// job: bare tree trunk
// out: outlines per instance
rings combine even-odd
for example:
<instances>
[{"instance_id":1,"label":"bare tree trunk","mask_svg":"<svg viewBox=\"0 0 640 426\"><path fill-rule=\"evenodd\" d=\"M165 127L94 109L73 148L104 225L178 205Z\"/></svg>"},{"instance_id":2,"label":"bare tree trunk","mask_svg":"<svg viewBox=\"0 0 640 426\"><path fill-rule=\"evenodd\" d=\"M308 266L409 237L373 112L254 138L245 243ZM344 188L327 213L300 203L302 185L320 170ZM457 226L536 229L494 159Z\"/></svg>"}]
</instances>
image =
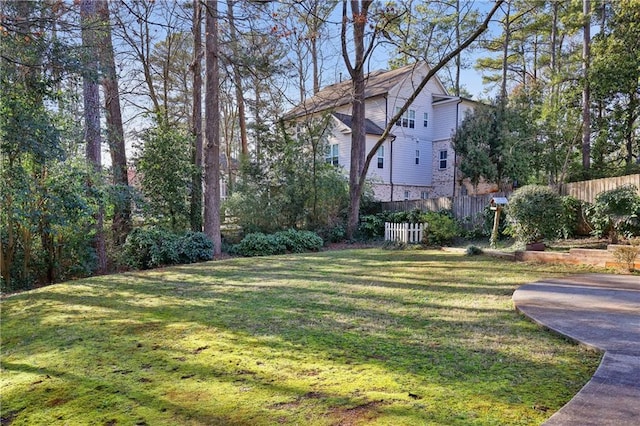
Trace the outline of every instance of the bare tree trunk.
<instances>
[{"instance_id":1,"label":"bare tree trunk","mask_svg":"<svg viewBox=\"0 0 640 426\"><path fill-rule=\"evenodd\" d=\"M461 62L461 56L459 53L455 58L455 63L456 69L454 91L455 96L460 96L460 84ZM460 0L456 0L456 5L455 3L456 11L456 29L455 27L456 35L456 45L460 45L461 40L460 39Z\"/></svg>"},{"instance_id":2,"label":"bare tree trunk","mask_svg":"<svg viewBox=\"0 0 640 426\"><path fill-rule=\"evenodd\" d=\"M83 89L85 124L86 155L88 163L93 166L94 171L98 174L101 170L101 146L100 123L100 106L98 76L98 52L96 26L98 22L97 15L97 0L82 0L80 6L82 29L82 43L86 58L85 65L85 74L83 78ZM103 228L103 208L101 207L95 217L96 222L95 227L96 235L94 241L94 245L98 258L98 273L106 273L106 249ZM93 177L87 182L90 188L93 184Z\"/></svg>"},{"instance_id":3,"label":"bare tree trunk","mask_svg":"<svg viewBox=\"0 0 640 426\"><path fill-rule=\"evenodd\" d=\"M634 132L634 123L638 117L639 111L638 107L640 106L638 96L635 91L629 94L629 102L626 114L625 138L626 154L625 161L627 168L633 165Z\"/></svg>"},{"instance_id":4,"label":"bare tree trunk","mask_svg":"<svg viewBox=\"0 0 640 426\"><path fill-rule=\"evenodd\" d=\"M353 40L355 51L355 60L353 65L349 58L346 47L346 33L347 11L346 1L343 1L342 48L343 57L352 80L353 99L352 106L352 123L351 156L349 180L349 196L350 200L347 227L347 238L352 239L358 227L362 185L360 179L364 165L366 150L365 111L365 90L364 67L366 58L364 44L365 29L368 18L368 10L372 1L351 1L351 9L353 16Z\"/></svg>"},{"instance_id":5,"label":"bare tree trunk","mask_svg":"<svg viewBox=\"0 0 640 426\"><path fill-rule=\"evenodd\" d=\"M314 95L318 93L320 89L319 65L318 54L318 46L319 28L318 5L319 7L318 1L313 3L312 29L311 40L311 54L313 73L313 93Z\"/></svg>"},{"instance_id":6,"label":"bare tree trunk","mask_svg":"<svg viewBox=\"0 0 640 426\"><path fill-rule=\"evenodd\" d=\"M583 121L582 150L582 162L583 170L586 175L590 168L591 140L590 94L589 76L590 54L590 37L591 15L591 0L583 0L583 12L584 16L583 35L583 88L582 99L583 103L582 116Z\"/></svg>"},{"instance_id":7,"label":"bare tree trunk","mask_svg":"<svg viewBox=\"0 0 640 426\"><path fill-rule=\"evenodd\" d=\"M219 80L218 31L217 0L207 0L205 4L206 10L206 23L205 28L206 36L205 49L206 65L205 120L205 130L206 144L204 152L204 232L214 242L214 256L221 254L220 211L220 141Z\"/></svg>"},{"instance_id":8,"label":"bare tree trunk","mask_svg":"<svg viewBox=\"0 0 640 426\"><path fill-rule=\"evenodd\" d=\"M245 104L242 78L238 64L232 63L234 86L235 86L236 100L238 108L239 127L241 143L241 152L242 156L248 156L248 144ZM238 41L234 18L233 6L235 2L232 0L227 0L227 16L229 23L230 36L234 51L238 46ZM228 166L230 166L230 158L227 158Z\"/></svg>"},{"instance_id":9,"label":"bare tree trunk","mask_svg":"<svg viewBox=\"0 0 640 426\"><path fill-rule=\"evenodd\" d=\"M502 68L502 75L501 90L500 94L502 103L506 102L507 96L507 79L508 61L509 47L511 36L511 20L511 0L506 0L507 8L505 15L505 35L503 47Z\"/></svg>"},{"instance_id":10,"label":"bare tree trunk","mask_svg":"<svg viewBox=\"0 0 640 426\"><path fill-rule=\"evenodd\" d=\"M108 0L99 0L97 10L100 21L100 33L99 46L102 75L101 84L103 89L106 114L107 135L112 164L113 184L122 187L122 198L116 203L112 228L115 244L123 244L131 228L131 206L129 197L126 189L129 185L126 153L117 74L116 71L111 31L111 25Z\"/></svg>"},{"instance_id":11,"label":"bare tree trunk","mask_svg":"<svg viewBox=\"0 0 640 426\"><path fill-rule=\"evenodd\" d=\"M550 48L551 54L550 65L552 73L553 79L557 71L557 49L558 19L558 14L559 2L554 1L552 4L552 19L551 38L550 42L551 44Z\"/></svg>"},{"instance_id":12,"label":"bare tree trunk","mask_svg":"<svg viewBox=\"0 0 640 426\"><path fill-rule=\"evenodd\" d=\"M191 66L193 77L192 131L193 138L192 153L192 160L194 167L192 178L192 183L190 203L190 222L192 231L197 232L202 232L202 152L203 146L202 123L202 69L201 65L202 53L202 36L201 32L202 18L202 8L200 0L193 0L193 19L194 57Z\"/></svg>"}]
</instances>

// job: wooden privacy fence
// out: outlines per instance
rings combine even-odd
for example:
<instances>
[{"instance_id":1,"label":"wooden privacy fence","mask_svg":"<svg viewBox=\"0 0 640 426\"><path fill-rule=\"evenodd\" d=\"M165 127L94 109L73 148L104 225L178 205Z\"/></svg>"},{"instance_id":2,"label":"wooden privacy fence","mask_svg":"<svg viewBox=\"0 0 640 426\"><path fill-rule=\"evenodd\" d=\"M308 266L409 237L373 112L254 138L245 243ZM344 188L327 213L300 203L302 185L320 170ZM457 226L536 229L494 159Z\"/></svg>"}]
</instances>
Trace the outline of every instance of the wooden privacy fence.
<instances>
[{"instance_id":1,"label":"wooden privacy fence","mask_svg":"<svg viewBox=\"0 0 640 426\"><path fill-rule=\"evenodd\" d=\"M501 192L475 196L443 197L439 198L416 200L410 200L391 202L385 202L381 203L383 211L389 211L393 212L400 211L410 211L416 209L424 211L429 211L450 210L458 221L459 220L464 228L468 229L472 228L483 220L481 214L490 203L493 197L508 197L510 193Z\"/></svg>"},{"instance_id":2,"label":"wooden privacy fence","mask_svg":"<svg viewBox=\"0 0 640 426\"><path fill-rule=\"evenodd\" d=\"M570 195L580 200L585 201L590 203L594 203L597 195L602 192L614 189L624 185L635 185L640 195L640 174L631 175L591 180L564 184L559 186L559 193L562 195Z\"/></svg>"},{"instance_id":3,"label":"wooden privacy fence","mask_svg":"<svg viewBox=\"0 0 640 426\"><path fill-rule=\"evenodd\" d=\"M422 241L423 233L425 225L424 223L395 223L385 222L385 241L393 241L405 243L418 243Z\"/></svg>"},{"instance_id":4,"label":"wooden privacy fence","mask_svg":"<svg viewBox=\"0 0 640 426\"><path fill-rule=\"evenodd\" d=\"M406 211L417 209L424 211L450 210L455 218L460 221L464 229L471 229L483 220L481 214L494 197L510 197L511 193L499 192L490 194L471 196L445 197L430 199L397 201L381 203L382 210L391 212ZM580 200L591 203L595 202L595 198L599 193L626 185L635 185L640 195L640 174L631 175L576 182L560 185L558 189L561 195L570 195Z\"/></svg>"}]
</instances>

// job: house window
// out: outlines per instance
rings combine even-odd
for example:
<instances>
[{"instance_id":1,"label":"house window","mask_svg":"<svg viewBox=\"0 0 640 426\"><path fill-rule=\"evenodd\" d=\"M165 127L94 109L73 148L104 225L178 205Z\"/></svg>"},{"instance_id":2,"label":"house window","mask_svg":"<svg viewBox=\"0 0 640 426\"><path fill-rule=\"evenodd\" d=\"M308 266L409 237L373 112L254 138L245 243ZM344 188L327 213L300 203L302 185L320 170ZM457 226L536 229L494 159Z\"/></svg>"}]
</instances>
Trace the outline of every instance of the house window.
<instances>
[{"instance_id":1,"label":"house window","mask_svg":"<svg viewBox=\"0 0 640 426\"><path fill-rule=\"evenodd\" d=\"M423 115L423 125L425 128L428 127L428 114L426 111Z\"/></svg>"},{"instance_id":2,"label":"house window","mask_svg":"<svg viewBox=\"0 0 640 426\"><path fill-rule=\"evenodd\" d=\"M383 168L384 166L384 146L380 146L377 152L377 167L379 168Z\"/></svg>"},{"instance_id":3,"label":"house window","mask_svg":"<svg viewBox=\"0 0 640 426\"><path fill-rule=\"evenodd\" d=\"M326 163L331 164L335 166L339 166L339 146L338 144L334 144L327 147L326 162Z\"/></svg>"},{"instance_id":4,"label":"house window","mask_svg":"<svg viewBox=\"0 0 640 426\"><path fill-rule=\"evenodd\" d=\"M446 169L447 167L447 163L448 151L446 150L441 150L439 153L439 169Z\"/></svg>"},{"instance_id":5,"label":"house window","mask_svg":"<svg viewBox=\"0 0 640 426\"><path fill-rule=\"evenodd\" d=\"M421 194L421 199L428 199L428 191L422 191Z\"/></svg>"},{"instance_id":6,"label":"house window","mask_svg":"<svg viewBox=\"0 0 640 426\"><path fill-rule=\"evenodd\" d=\"M411 128L415 128L415 119L416 115L415 110L409 109L396 121L396 126L399 126ZM396 115L400 111L401 107L396 107Z\"/></svg>"},{"instance_id":7,"label":"house window","mask_svg":"<svg viewBox=\"0 0 640 426\"><path fill-rule=\"evenodd\" d=\"M417 150L415 152L415 164L418 165L419 165L420 161L420 152L421 151Z\"/></svg>"},{"instance_id":8,"label":"house window","mask_svg":"<svg viewBox=\"0 0 640 426\"><path fill-rule=\"evenodd\" d=\"M408 191L404 191L404 199L407 200L408 200L410 196L410 192Z\"/></svg>"}]
</instances>

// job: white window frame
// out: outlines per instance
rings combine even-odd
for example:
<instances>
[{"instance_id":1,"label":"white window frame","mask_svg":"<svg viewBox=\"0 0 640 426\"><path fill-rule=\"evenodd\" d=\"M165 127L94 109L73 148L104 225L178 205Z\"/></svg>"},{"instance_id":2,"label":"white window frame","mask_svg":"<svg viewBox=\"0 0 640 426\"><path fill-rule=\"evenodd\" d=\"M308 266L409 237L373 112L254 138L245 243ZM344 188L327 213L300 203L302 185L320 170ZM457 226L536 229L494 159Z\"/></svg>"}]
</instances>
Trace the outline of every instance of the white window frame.
<instances>
[{"instance_id":1,"label":"white window frame","mask_svg":"<svg viewBox=\"0 0 640 426\"><path fill-rule=\"evenodd\" d=\"M424 112L423 115L423 127L427 128L428 126L429 116L428 112Z\"/></svg>"},{"instance_id":2,"label":"white window frame","mask_svg":"<svg viewBox=\"0 0 640 426\"><path fill-rule=\"evenodd\" d=\"M326 157L325 155L325 157L326 163L331 164L335 166L339 166L339 144L332 144L327 147Z\"/></svg>"},{"instance_id":3,"label":"white window frame","mask_svg":"<svg viewBox=\"0 0 640 426\"><path fill-rule=\"evenodd\" d=\"M418 165L420 164L420 151L421 150L417 149L415 151L415 164Z\"/></svg>"},{"instance_id":4,"label":"white window frame","mask_svg":"<svg viewBox=\"0 0 640 426\"><path fill-rule=\"evenodd\" d=\"M444 149L439 151L439 161L438 159L439 165L439 170L442 170L447 169L448 163L448 150Z\"/></svg>"},{"instance_id":5,"label":"white window frame","mask_svg":"<svg viewBox=\"0 0 640 426\"><path fill-rule=\"evenodd\" d=\"M411 128L411 129L415 128L415 123L416 111L413 109L409 109L404 112L400 118L396 121L395 125L407 128ZM400 111L401 107L395 107L396 115Z\"/></svg>"},{"instance_id":6,"label":"white window frame","mask_svg":"<svg viewBox=\"0 0 640 426\"><path fill-rule=\"evenodd\" d=\"M384 145L382 145L378 148L377 153L377 168L382 169L384 168Z\"/></svg>"}]
</instances>

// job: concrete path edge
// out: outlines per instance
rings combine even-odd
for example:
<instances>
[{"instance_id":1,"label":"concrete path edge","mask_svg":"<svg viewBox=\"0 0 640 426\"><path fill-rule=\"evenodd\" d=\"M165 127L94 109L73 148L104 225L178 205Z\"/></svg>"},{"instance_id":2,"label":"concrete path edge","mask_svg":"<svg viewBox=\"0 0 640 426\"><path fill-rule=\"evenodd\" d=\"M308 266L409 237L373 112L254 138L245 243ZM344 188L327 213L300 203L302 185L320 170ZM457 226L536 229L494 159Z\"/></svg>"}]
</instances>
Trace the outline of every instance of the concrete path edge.
<instances>
[{"instance_id":1,"label":"concrete path edge","mask_svg":"<svg viewBox=\"0 0 640 426\"><path fill-rule=\"evenodd\" d=\"M604 352L601 363L591 379L573 398L547 421L544 425L584 425L615 426L640 425L640 277L632 276L597 274L589 274L556 279L551 279L523 285L514 292L513 299L516 310L543 327L589 348Z\"/></svg>"}]
</instances>

